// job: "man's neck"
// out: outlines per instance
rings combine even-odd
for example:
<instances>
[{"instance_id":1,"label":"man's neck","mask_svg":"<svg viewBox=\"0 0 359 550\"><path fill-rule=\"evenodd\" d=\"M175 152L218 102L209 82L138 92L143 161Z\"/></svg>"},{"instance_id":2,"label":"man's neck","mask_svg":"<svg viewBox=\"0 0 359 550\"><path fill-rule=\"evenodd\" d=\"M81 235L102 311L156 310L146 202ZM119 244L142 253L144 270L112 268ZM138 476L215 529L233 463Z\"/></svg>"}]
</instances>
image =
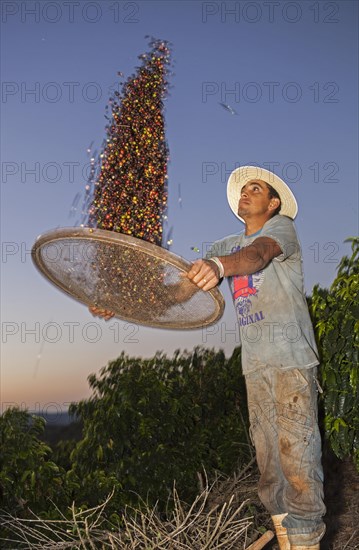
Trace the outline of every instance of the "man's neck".
<instances>
[{"instance_id":1,"label":"man's neck","mask_svg":"<svg viewBox=\"0 0 359 550\"><path fill-rule=\"evenodd\" d=\"M256 233L261 230L264 225L268 220L270 218L266 219L257 219L259 218L253 219L247 219L249 218L245 219L245 235L248 236L252 235Z\"/></svg>"}]
</instances>

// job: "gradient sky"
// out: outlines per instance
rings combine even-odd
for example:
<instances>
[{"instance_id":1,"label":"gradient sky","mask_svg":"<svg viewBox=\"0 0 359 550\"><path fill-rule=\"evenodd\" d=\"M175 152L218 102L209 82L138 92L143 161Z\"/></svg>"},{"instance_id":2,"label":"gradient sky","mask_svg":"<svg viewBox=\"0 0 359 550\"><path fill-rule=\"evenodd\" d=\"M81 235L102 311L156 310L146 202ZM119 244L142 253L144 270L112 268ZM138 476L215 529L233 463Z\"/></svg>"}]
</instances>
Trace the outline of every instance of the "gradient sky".
<instances>
[{"instance_id":1,"label":"gradient sky","mask_svg":"<svg viewBox=\"0 0 359 550\"><path fill-rule=\"evenodd\" d=\"M105 108L110 92L117 84L117 70L131 76L138 63L137 56L148 50L146 34L173 42L174 74L166 107L167 137L170 150L169 181L169 227L174 226L172 251L190 260L202 255L191 250L192 246L204 251L208 243L243 229L242 224L232 215L226 200L226 182L229 174L237 165L256 164L272 169L287 181L298 199L299 211L296 224L302 245L307 294L315 284L330 286L340 258L351 250L343 240L358 233L358 3L354 1L256 1L248 2L150 1L127 2L1 1L2 37L2 125L1 238L2 244L1 317L2 339L1 386L2 409L11 403L32 410L63 411L69 402L89 396L87 377L124 351L133 356L149 357L160 349L171 355L175 349L192 349L196 344L224 349L229 355L236 345L235 314L226 285L222 285L227 304L223 318L212 328L187 332L152 329L113 320L108 323L93 318L85 307L54 288L34 269L29 252L37 236L55 227L74 226L77 217L68 217L74 197L85 188L88 158L86 151L92 141L97 149L105 136ZM229 104L238 114L234 116L219 104Z\"/></svg>"}]
</instances>

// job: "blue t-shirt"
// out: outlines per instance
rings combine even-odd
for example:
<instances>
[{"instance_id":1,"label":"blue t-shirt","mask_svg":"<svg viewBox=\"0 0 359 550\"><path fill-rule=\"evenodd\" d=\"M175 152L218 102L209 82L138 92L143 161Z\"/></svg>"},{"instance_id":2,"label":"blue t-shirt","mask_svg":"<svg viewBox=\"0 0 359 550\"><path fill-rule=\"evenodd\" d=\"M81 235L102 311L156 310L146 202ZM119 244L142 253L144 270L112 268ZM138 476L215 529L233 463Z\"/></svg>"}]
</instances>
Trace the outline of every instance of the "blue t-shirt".
<instances>
[{"instance_id":1,"label":"blue t-shirt","mask_svg":"<svg viewBox=\"0 0 359 550\"><path fill-rule=\"evenodd\" d=\"M271 261L265 268L255 273L243 276L233 276L228 278L236 311L242 348L242 367L245 375L264 366L270 366L283 369L312 367L318 364L318 354L304 290L301 251L293 221L287 216L277 215L267 221L259 233L246 237L243 233L227 237L214 243L206 257L228 255L246 247L259 237L268 237L277 242L283 252Z\"/></svg>"}]
</instances>

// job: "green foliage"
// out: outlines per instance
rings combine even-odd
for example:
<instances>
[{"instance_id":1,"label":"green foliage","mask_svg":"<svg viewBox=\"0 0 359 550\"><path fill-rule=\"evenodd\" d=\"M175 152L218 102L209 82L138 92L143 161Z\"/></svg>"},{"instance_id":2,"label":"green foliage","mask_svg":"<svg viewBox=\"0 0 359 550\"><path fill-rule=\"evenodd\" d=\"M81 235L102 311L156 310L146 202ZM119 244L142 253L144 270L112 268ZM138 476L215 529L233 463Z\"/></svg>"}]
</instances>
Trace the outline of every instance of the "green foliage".
<instances>
[{"instance_id":1,"label":"green foliage","mask_svg":"<svg viewBox=\"0 0 359 550\"><path fill-rule=\"evenodd\" d=\"M1 449L0 470L0 492L1 496L0 507L13 513L25 511L29 509L46 510L49 499L57 500L62 492L62 479L61 470L53 461L49 460L50 448L38 438L43 433L45 421L41 418L15 408L11 408L5 411L0 417L0 445Z\"/></svg>"},{"instance_id":2,"label":"green foliage","mask_svg":"<svg viewBox=\"0 0 359 550\"><path fill-rule=\"evenodd\" d=\"M83 437L71 455L73 466L68 475L81 501L92 507L115 487L114 503L118 506L138 502L138 494L150 504L158 502L164 506L172 492L174 479L182 499L192 499L198 491L198 477L204 469L210 476L216 470L231 474L240 461L248 457L249 448L246 442L246 429L244 417L247 409L243 376L241 375L238 349L230 360L226 360L223 352L196 348L193 353L176 353L172 359L159 352L151 359L130 358L124 354L101 371L98 376L92 375L89 380L93 393L93 397L71 406L71 413L76 415L84 422Z\"/></svg>"},{"instance_id":3,"label":"green foliage","mask_svg":"<svg viewBox=\"0 0 359 550\"><path fill-rule=\"evenodd\" d=\"M0 472L0 509L27 519L30 510L44 518L52 518L69 517L104 502L109 494L113 495L106 509L107 526L121 523L121 511L127 506L141 507L157 505L159 513L166 512L167 500L172 497L174 481L182 500L193 502L206 471L210 482L216 472L231 475L238 466L248 460L252 452L247 432L248 421L245 385L240 364L240 347L235 350L228 360L222 351L198 348L191 352L177 352L170 358L159 352L152 359L131 358L123 353L100 372L88 377L93 396L71 406L70 411L81 423L68 441L62 441L52 450L43 442L44 420L19 409L9 409L0 416L1 467ZM359 391L358 366L359 316L358 269L359 238L352 238L352 256L342 258L335 280L330 289L314 288L310 305L321 357L321 376L326 434L337 457L353 456L359 469Z\"/></svg>"},{"instance_id":4,"label":"green foliage","mask_svg":"<svg viewBox=\"0 0 359 550\"><path fill-rule=\"evenodd\" d=\"M321 380L324 391L323 395L325 415L325 432L335 453L340 459L348 455L352 455L359 470L359 385L358 372L359 356L358 352L359 336L359 238L350 238L352 245L352 257L343 257L338 268L338 273L329 290L323 289L318 286L314 287L311 303L311 310L314 320L321 359Z\"/></svg>"}]
</instances>

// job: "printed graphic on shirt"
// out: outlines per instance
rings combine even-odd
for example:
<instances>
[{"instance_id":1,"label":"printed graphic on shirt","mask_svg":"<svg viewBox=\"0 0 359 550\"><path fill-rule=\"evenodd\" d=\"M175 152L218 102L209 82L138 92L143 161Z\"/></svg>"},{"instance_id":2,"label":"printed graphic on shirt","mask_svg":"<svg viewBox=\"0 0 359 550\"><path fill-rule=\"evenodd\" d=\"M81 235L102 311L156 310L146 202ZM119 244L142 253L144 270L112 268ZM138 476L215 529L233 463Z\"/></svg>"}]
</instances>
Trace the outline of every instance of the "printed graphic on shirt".
<instances>
[{"instance_id":1,"label":"printed graphic on shirt","mask_svg":"<svg viewBox=\"0 0 359 550\"><path fill-rule=\"evenodd\" d=\"M233 299L238 317L240 326L245 326L249 324L255 323L265 318L262 311L252 312L252 308L255 307L255 302L258 297L260 291L260 287L264 278L264 274L263 269L253 274L241 276L233 276L231 286ZM237 252L242 248L238 246L233 248L232 252Z\"/></svg>"},{"instance_id":2,"label":"printed graphic on shirt","mask_svg":"<svg viewBox=\"0 0 359 550\"><path fill-rule=\"evenodd\" d=\"M255 274L244 276L233 276L233 299L235 300L240 297L247 297L250 295L257 295L258 289L254 283L255 278Z\"/></svg>"}]
</instances>

